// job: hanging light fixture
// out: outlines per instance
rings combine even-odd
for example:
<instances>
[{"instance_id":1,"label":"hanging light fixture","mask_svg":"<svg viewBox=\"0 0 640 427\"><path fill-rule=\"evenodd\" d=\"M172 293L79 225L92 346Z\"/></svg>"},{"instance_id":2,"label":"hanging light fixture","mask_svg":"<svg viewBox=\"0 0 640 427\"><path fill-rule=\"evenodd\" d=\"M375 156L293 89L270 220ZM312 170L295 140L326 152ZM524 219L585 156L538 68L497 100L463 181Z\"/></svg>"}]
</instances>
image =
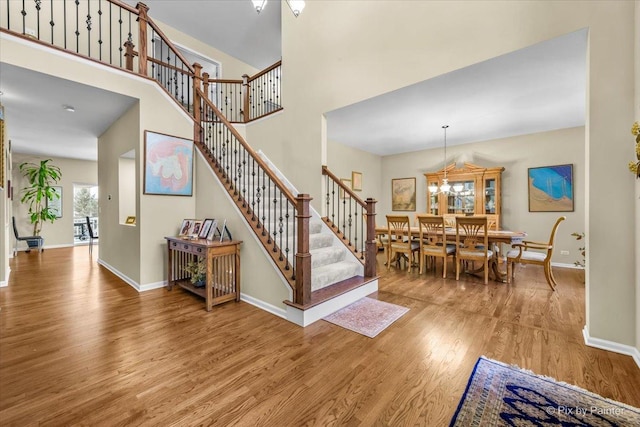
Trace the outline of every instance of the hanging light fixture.
<instances>
[{"instance_id":1,"label":"hanging light fixture","mask_svg":"<svg viewBox=\"0 0 640 427\"><path fill-rule=\"evenodd\" d=\"M252 3L257 13L260 13L264 8L266 6L267 0L252 0Z\"/></svg>"},{"instance_id":2,"label":"hanging light fixture","mask_svg":"<svg viewBox=\"0 0 640 427\"><path fill-rule=\"evenodd\" d=\"M305 7L305 0L285 0L295 17L298 17ZM266 6L267 0L251 0L255 9L259 14Z\"/></svg>"},{"instance_id":3,"label":"hanging light fixture","mask_svg":"<svg viewBox=\"0 0 640 427\"><path fill-rule=\"evenodd\" d=\"M444 177L442 183L440 187L440 191L446 193L450 192L451 186L448 182L447 175L447 163L446 165L447 158L446 154L447 146L447 137L446 139L448 125L443 125L442 127L444 130Z\"/></svg>"}]
</instances>

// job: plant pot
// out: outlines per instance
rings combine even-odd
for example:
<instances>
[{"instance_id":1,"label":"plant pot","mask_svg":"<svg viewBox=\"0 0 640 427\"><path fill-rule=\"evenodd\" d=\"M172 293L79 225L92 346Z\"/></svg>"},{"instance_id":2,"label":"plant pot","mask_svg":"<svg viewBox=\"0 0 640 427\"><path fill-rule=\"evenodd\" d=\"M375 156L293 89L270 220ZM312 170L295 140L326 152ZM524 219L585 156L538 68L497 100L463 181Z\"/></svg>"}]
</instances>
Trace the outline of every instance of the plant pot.
<instances>
[{"instance_id":1,"label":"plant pot","mask_svg":"<svg viewBox=\"0 0 640 427\"><path fill-rule=\"evenodd\" d=\"M38 246L39 240L35 239L30 239L32 240L26 240L26 242L28 246L28 248L26 252L30 252L31 249L38 249Z\"/></svg>"},{"instance_id":2,"label":"plant pot","mask_svg":"<svg viewBox=\"0 0 640 427\"><path fill-rule=\"evenodd\" d=\"M205 287L205 281L206 280L202 279L197 281L192 285L197 288L201 288Z\"/></svg>"}]
</instances>

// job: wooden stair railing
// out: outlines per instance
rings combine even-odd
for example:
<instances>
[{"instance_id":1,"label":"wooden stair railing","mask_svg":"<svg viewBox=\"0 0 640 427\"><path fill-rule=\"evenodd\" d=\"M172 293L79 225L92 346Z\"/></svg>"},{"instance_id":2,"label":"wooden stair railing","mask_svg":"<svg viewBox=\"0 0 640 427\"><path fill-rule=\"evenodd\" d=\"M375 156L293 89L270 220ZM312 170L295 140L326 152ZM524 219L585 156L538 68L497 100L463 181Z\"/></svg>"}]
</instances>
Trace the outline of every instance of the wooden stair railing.
<instances>
[{"instance_id":1,"label":"wooden stair railing","mask_svg":"<svg viewBox=\"0 0 640 427\"><path fill-rule=\"evenodd\" d=\"M148 15L149 8L141 2L134 8L118 0L65 0L44 2L7 2L6 8L0 8L0 31L146 77L156 81L194 120L194 141L249 223L292 289L294 305L305 306L311 299L311 256L309 252L309 203L311 199L307 194L294 195L270 169L237 132L208 96L212 82L214 87L227 81L210 80L198 63L191 65ZM239 86L241 98L231 98L224 93L211 98L228 106L225 110L235 120L246 122L271 114L281 109L280 88L280 60L273 65L251 77L245 75L241 81L228 81ZM50 26L50 34L40 27L42 21ZM57 26L53 19L62 16L62 25Z\"/></svg>"},{"instance_id":2,"label":"wooden stair railing","mask_svg":"<svg viewBox=\"0 0 640 427\"><path fill-rule=\"evenodd\" d=\"M195 76L195 64L190 64L149 15L149 8L143 3L138 3L135 8L119 0L50 0L46 1L6 1L6 6L0 7L0 30L34 42L154 79L189 113L193 114L193 80ZM244 75L241 80L215 79L204 78L209 84L209 98L231 123L246 123L281 110L281 60L252 76Z\"/></svg>"},{"instance_id":3,"label":"wooden stair railing","mask_svg":"<svg viewBox=\"0 0 640 427\"><path fill-rule=\"evenodd\" d=\"M376 200L369 198L363 201L335 175L326 166L322 165L322 173L326 178L325 184L326 188L326 210L327 216L322 218L329 227L356 256L364 265L364 277L376 277L376 259L377 249L375 231L375 208Z\"/></svg>"},{"instance_id":4,"label":"wooden stair railing","mask_svg":"<svg viewBox=\"0 0 640 427\"><path fill-rule=\"evenodd\" d=\"M193 140L218 178L232 198L283 275L293 292L293 303L301 305L308 304L311 299L311 256L309 252L309 203L311 199L307 194L294 195L271 170L268 166L248 144L207 96L208 92L198 87L200 69L196 68L194 116L196 123Z\"/></svg>"}]
</instances>

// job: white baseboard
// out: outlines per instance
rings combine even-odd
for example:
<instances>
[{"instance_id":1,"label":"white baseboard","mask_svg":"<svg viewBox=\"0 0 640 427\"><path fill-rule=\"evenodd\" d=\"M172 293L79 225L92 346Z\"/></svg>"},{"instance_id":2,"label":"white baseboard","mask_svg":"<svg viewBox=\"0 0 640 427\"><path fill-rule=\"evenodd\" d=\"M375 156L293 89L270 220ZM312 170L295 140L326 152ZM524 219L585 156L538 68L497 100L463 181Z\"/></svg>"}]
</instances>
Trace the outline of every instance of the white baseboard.
<instances>
[{"instance_id":1,"label":"white baseboard","mask_svg":"<svg viewBox=\"0 0 640 427\"><path fill-rule=\"evenodd\" d=\"M139 292L143 292L156 289L162 288L166 286L166 281L162 281L145 284L141 285L132 279L122 273L101 259L98 259L97 262L106 268L125 282Z\"/></svg>"},{"instance_id":2,"label":"white baseboard","mask_svg":"<svg viewBox=\"0 0 640 427\"><path fill-rule=\"evenodd\" d=\"M0 287L7 287L8 285L10 275L11 271L11 269L8 265L7 270L4 280L1 280L0 283Z\"/></svg>"},{"instance_id":3,"label":"white baseboard","mask_svg":"<svg viewBox=\"0 0 640 427\"><path fill-rule=\"evenodd\" d=\"M141 291L141 286L136 282L116 269L112 266L105 262L101 259L98 259L97 262L101 265L106 268L126 283L135 289L139 292Z\"/></svg>"},{"instance_id":4,"label":"white baseboard","mask_svg":"<svg viewBox=\"0 0 640 427\"><path fill-rule=\"evenodd\" d=\"M554 267L558 267L569 268L575 269L584 270L584 267L580 267L575 265L576 264L561 263L553 262L550 264Z\"/></svg>"},{"instance_id":5,"label":"white baseboard","mask_svg":"<svg viewBox=\"0 0 640 427\"><path fill-rule=\"evenodd\" d=\"M241 293L241 300L250 304L279 317L285 319L287 318L287 314L285 309L280 308L248 295Z\"/></svg>"},{"instance_id":6,"label":"white baseboard","mask_svg":"<svg viewBox=\"0 0 640 427\"><path fill-rule=\"evenodd\" d=\"M590 337L586 324L583 330L583 335L585 343L588 346L618 353L631 356L634 360L639 369L640 367L640 351L636 348L631 346L597 338Z\"/></svg>"},{"instance_id":7,"label":"white baseboard","mask_svg":"<svg viewBox=\"0 0 640 427\"><path fill-rule=\"evenodd\" d=\"M301 310L291 306L286 305L287 320L300 326L306 327L316 321L321 319L350 304L378 290L378 280L376 279L366 284L351 291L329 300L321 304L315 306L307 310Z\"/></svg>"},{"instance_id":8,"label":"white baseboard","mask_svg":"<svg viewBox=\"0 0 640 427\"><path fill-rule=\"evenodd\" d=\"M155 282L147 284L141 285L139 287L139 292L143 292L151 290L163 288L167 285L166 281L161 281L159 282Z\"/></svg>"}]
</instances>

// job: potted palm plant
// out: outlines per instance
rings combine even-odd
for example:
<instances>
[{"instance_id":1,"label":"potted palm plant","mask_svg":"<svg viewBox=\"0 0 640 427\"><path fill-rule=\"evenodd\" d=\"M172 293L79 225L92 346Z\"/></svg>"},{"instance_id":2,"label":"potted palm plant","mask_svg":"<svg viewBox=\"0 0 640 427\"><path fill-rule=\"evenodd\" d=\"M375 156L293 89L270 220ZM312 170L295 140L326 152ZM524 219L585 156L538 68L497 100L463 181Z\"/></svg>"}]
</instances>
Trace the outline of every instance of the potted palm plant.
<instances>
[{"instance_id":1,"label":"potted palm plant","mask_svg":"<svg viewBox=\"0 0 640 427\"><path fill-rule=\"evenodd\" d=\"M46 159L37 164L29 162L20 163L19 169L28 182L28 186L22 188L22 192L21 203L27 204L29 209L29 217L30 221L33 226L33 236L39 236L44 222L49 221L53 222L57 218L55 213L48 206L48 202L60 197L53 187L61 178L61 172L59 167L51 164L52 159ZM33 244L28 240L30 248L38 243Z\"/></svg>"}]
</instances>

